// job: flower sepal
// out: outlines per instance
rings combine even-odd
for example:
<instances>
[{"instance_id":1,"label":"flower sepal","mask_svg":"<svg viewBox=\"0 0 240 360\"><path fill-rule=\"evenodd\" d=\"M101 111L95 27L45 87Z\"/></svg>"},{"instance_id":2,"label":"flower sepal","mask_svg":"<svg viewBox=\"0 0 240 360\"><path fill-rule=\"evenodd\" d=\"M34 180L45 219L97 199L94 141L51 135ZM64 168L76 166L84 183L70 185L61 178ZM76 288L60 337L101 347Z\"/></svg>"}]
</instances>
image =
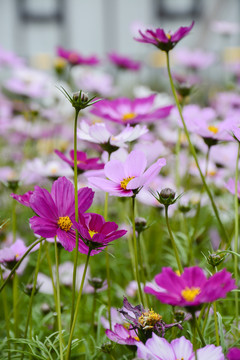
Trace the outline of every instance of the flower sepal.
<instances>
[{"instance_id":1,"label":"flower sepal","mask_svg":"<svg viewBox=\"0 0 240 360\"><path fill-rule=\"evenodd\" d=\"M96 99L96 96L93 96L93 97L89 99L87 94L81 90L71 95L62 87L59 88L59 89L69 101L76 110L77 111L83 110L84 109L102 100L103 99L98 99L94 101L92 100Z\"/></svg>"}]
</instances>

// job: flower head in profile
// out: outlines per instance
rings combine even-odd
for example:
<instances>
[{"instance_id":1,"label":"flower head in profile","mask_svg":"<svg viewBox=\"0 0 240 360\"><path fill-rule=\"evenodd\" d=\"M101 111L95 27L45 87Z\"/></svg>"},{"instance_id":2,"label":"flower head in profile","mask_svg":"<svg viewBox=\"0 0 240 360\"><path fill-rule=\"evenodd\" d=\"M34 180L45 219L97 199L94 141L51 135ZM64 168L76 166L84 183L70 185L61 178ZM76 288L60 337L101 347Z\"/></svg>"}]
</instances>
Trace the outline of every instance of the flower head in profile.
<instances>
[{"instance_id":1,"label":"flower head in profile","mask_svg":"<svg viewBox=\"0 0 240 360\"><path fill-rule=\"evenodd\" d=\"M194 20L191 25L188 27L181 27L174 33L168 32L167 34L162 28L158 28L154 30L148 29L144 31L139 30L140 37L139 38L135 38L135 40L139 42L152 44L154 45L161 50L167 52L174 48L177 43L190 32L194 25Z\"/></svg>"},{"instance_id":2,"label":"flower head in profile","mask_svg":"<svg viewBox=\"0 0 240 360\"><path fill-rule=\"evenodd\" d=\"M67 50L61 47L58 47L57 50L57 55L62 58L66 60L71 66L78 65L84 65L93 66L99 64L99 59L95 56L85 57L78 53L79 52Z\"/></svg>"},{"instance_id":3,"label":"flower head in profile","mask_svg":"<svg viewBox=\"0 0 240 360\"><path fill-rule=\"evenodd\" d=\"M61 177L53 183L50 194L46 189L36 186L34 191L30 198L30 206L37 215L30 219L30 224L34 233L46 238L50 238L57 236L60 243L67 251L72 251L75 247L75 231L73 228L73 222L75 218L75 206L74 187L70 180L64 177ZM90 188L85 187L80 189L78 192L78 208L79 214L85 212L92 204L94 193Z\"/></svg>"},{"instance_id":4,"label":"flower head in profile","mask_svg":"<svg viewBox=\"0 0 240 360\"><path fill-rule=\"evenodd\" d=\"M104 165L103 163L99 163L100 158L96 157L97 158L87 158L87 154L86 153L81 151L77 151L77 163L78 173L83 173L84 171L101 169L105 166ZM74 150L70 150L70 159L63 154L63 153L58 150L55 150L55 152L61 159L67 163L73 168L74 168Z\"/></svg>"},{"instance_id":5,"label":"flower head in profile","mask_svg":"<svg viewBox=\"0 0 240 360\"><path fill-rule=\"evenodd\" d=\"M100 215L95 213L88 213L84 214L79 214L79 223L73 221L74 227L78 230L79 236L79 252L86 254L90 251L90 255L94 255L100 252L111 242L125 235L128 232L125 230L118 230L118 225L114 222L106 222L104 218Z\"/></svg>"},{"instance_id":6,"label":"flower head in profile","mask_svg":"<svg viewBox=\"0 0 240 360\"><path fill-rule=\"evenodd\" d=\"M158 289L154 286L149 285L145 287L144 291L157 297L157 299L163 303L169 304L175 306L179 306L188 307L197 306L203 303L207 303L212 302L220 298L225 298L228 292L236 288L235 280L234 280L229 272L224 269L218 272L207 279L203 271L200 267L197 266L193 267L185 268L183 273L180 276L170 268L163 268L161 273L155 277L155 282L160 288Z\"/></svg>"},{"instance_id":7,"label":"flower head in profile","mask_svg":"<svg viewBox=\"0 0 240 360\"><path fill-rule=\"evenodd\" d=\"M19 194L12 193L10 196L20 203L25 206L30 207L30 199L33 193L33 191L30 191L26 192L26 193L22 195L17 195Z\"/></svg>"},{"instance_id":8,"label":"flower head in profile","mask_svg":"<svg viewBox=\"0 0 240 360\"><path fill-rule=\"evenodd\" d=\"M153 333L152 338L148 339L146 343L138 342L136 344L138 349L137 353L138 357L144 360L160 360L176 360L180 359L193 360L195 359L195 354L192 343L183 336L179 338L175 339L170 343L165 339L160 337ZM212 359L213 360L224 360L224 355L221 346L217 347L213 345L209 345L197 350L197 359L200 360Z\"/></svg>"},{"instance_id":9,"label":"flower head in profile","mask_svg":"<svg viewBox=\"0 0 240 360\"><path fill-rule=\"evenodd\" d=\"M139 61L135 61L131 59L128 57L120 55L115 52L113 52L107 55L112 64L116 65L119 68L125 70L131 70L136 71L140 70L141 66L141 64Z\"/></svg>"},{"instance_id":10,"label":"flower head in profile","mask_svg":"<svg viewBox=\"0 0 240 360\"><path fill-rule=\"evenodd\" d=\"M157 94L154 94L147 97L133 99L133 100L125 97L119 98L112 100L103 100L95 104L94 105L91 110L91 113L101 118L115 122L125 125L130 124L136 124L142 122L153 122L160 119L167 117L174 105L171 105L155 109L154 108L154 101Z\"/></svg>"},{"instance_id":11,"label":"flower head in profile","mask_svg":"<svg viewBox=\"0 0 240 360\"><path fill-rule=\"evenodd\" d=\"M135 195L142 187L146 186L151 182L153 178L157 176L160 171L162 167L166 165L166 160L163 158L159 159L145 171L147 160L145 155L142 151L134 150L127 157L126 161L122 162L116 159L111 160L105 165L104 170L105 175L107 179L102 178L98 177L89 177L88 179L90 184L98 188L107 192L111 195L125 197L130 197Z\"/></svg>"}]
</instances>

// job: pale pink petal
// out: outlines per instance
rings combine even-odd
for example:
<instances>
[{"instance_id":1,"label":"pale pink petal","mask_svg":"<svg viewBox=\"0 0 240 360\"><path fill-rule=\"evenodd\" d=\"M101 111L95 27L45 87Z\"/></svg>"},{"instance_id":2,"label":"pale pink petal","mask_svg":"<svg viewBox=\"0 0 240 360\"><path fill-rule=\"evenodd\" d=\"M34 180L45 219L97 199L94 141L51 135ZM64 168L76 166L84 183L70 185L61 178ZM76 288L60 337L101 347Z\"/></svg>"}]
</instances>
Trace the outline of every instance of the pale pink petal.
<instances>
[{"instance_id":1,"label":"pale pink petal","mask_svg":"<svg viewBox=\"0 0 240 360\"><path fill-rule=\"evenodd\" d=\"M140 176L142 175L145 169L147 164L147 160L145 154L142 152L137 150L133 150L128 156L127 159L124 164L124 168L125 178L135 176L135 177Z\"/></svg>"}]
</instances>

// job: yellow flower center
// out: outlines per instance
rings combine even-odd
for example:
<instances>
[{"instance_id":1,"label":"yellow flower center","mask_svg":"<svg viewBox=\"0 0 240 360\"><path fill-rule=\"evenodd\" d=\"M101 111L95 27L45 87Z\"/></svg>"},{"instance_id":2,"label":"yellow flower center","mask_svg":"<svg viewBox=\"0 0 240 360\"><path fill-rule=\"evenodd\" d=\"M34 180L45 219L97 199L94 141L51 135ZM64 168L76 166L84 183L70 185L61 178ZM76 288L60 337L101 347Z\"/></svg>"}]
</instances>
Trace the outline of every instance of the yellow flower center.
<instances>
[{"instance_id":1,"label":"yellow flower center","mask_svg":"<svg viewBox=\"0 0 240 360\"><path fill-rule=\"evenodd\" d=\"M122 116L122 120L125 121L130 120L136 117L136 114L133 112L128 112L130 113L126 113Z\"/></svg>"},{"instance_id":2,"label":"yellow flower center","mask_svg":"<svg viewBox=\"0 0 240 360\"><path fill-rule=\"evenodd\" d=\"M208 130L215 134L217 134L219 130L218 127L217 127L213 125L209 125L208 128Z\"/></svg>"},{"instance_id":3,"label":"yellow flower center","mask_svg":"<svg viewBox=\"0 0 240 360\"><path fill-rule=\"evenodd\" d=\"M212 171L208 171L207 175L212 176L212 177L216 175L216 171L214 170L210 170Z\"/></svg>"},{"instance_id":4,"label":"yellow flower center","mask_svg":"<svg viewBox=\"0 0 240 360\"><path fill-rule=\"evenodd\" d=\"M148 310L147 312L142 313L142 315L138 318L138 322L140 323L142 327L146 327L150 328L152 327L158 322L162 319L162 316L156 313L152 310Z\"/></svg>"},{"instance_id":5,"label":"yellow flower center","mask_svg":"<svg viewBox=\"0 0 240 360\"><path fill-rule=\"evenodd\" d=\"M169 33L167 33L166 36L170 41L171 39L171 34Z\"/></svg>"},{"instance_id":6,"label":"yellow flower center","mask_svg":"<svg viewBox=\"0 0 240 360\"><path fill-rule=\"evenodd\" d=\"M126 189L127 186L131 179L132 181L132 179L136 177L134 176L125 178L120 182L121 188Z\"/></svg>"},{"instance_id":7,"label":"yellow flower center","mask_svg":"<svg viewBox=\"0 0 240 360\"><path fill-rule=\"evenodd\" d=\"M176 275L180 277L181 275L180 271L178 270L175 271Z\"/></svg>"},{"instance_id":8,"label":"yellow flower center","mask_svg":"<svg viewBox=\"0 0 240 360\"><path fill-rule=\"evenodd\" d=\"M91 238L96 234L99 232L93 230L89 230L89 234Z\"/></svg>"},{"instance_id":9,"label":"yellow flower center","mask_svg":"<svg viewBox=\"0 0 240 360\"><path fill-rule=\"evenodd\" d=\"M59 69L61 69L65 68L66 64L66 63L65 59L61 58L62 57L57 57L54 62L55 67Z\"/></svg>"},{"instance_id":10,"label":"yellow flower center","mask_svg":"<svg viewBox=\"0 0 240 360\"><path fill-rule=\"evenodd\" d=\"M196 296L200 294L201 291L199 287L190 287L192 288L187 287L183 290L182 290L181 294L184 299L189 302L191 302L195 300Z\"/></svg>"},{"instance_id":11,"label":"yellow flower center","mask_svg":"<svg viewBox=\"0 0 240 360\"><path fill-rule=\"evenodd\" d=\"M60 228L61 229L67 232L68 231L69 231L73 224L72 223L69 217L67 216L63 217L59 217L58 222L59 223L57 223Z\"/></svg>"}]
</instances>

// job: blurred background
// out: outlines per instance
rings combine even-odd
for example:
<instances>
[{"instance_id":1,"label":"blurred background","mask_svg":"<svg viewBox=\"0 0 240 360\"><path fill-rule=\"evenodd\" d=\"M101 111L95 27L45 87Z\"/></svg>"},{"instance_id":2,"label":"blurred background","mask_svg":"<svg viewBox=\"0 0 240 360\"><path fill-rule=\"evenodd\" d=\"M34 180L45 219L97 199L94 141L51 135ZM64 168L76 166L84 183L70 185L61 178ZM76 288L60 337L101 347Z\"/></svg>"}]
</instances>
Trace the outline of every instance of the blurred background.
<instances>
[{"instance_id":1,"label":"blurred background","mask_svg":"<svg viewBox=\"0 0 240 360\"><path fill-rule=\"evenodd\" d=\"M95 54L101 57L112 50L141 59L142 55L146 53L146 48L132 39L141 26L152 26L175 30L182 25L187 26L195 19L195 25L193 31L183 42L185 47L200 48L207 50L216 50L223 49L223 56L233 58L239 57L239 32L240 0L234 0L129 0L5 0L0 0L0 46L6 50L14 52L31 60L32 64L42 68L47 67L50 59L55 55L57 46L62 46L68 49L73 49L85 55ZM228 50L226 55L226 46Z\"/></svg>"}]
</instances>

